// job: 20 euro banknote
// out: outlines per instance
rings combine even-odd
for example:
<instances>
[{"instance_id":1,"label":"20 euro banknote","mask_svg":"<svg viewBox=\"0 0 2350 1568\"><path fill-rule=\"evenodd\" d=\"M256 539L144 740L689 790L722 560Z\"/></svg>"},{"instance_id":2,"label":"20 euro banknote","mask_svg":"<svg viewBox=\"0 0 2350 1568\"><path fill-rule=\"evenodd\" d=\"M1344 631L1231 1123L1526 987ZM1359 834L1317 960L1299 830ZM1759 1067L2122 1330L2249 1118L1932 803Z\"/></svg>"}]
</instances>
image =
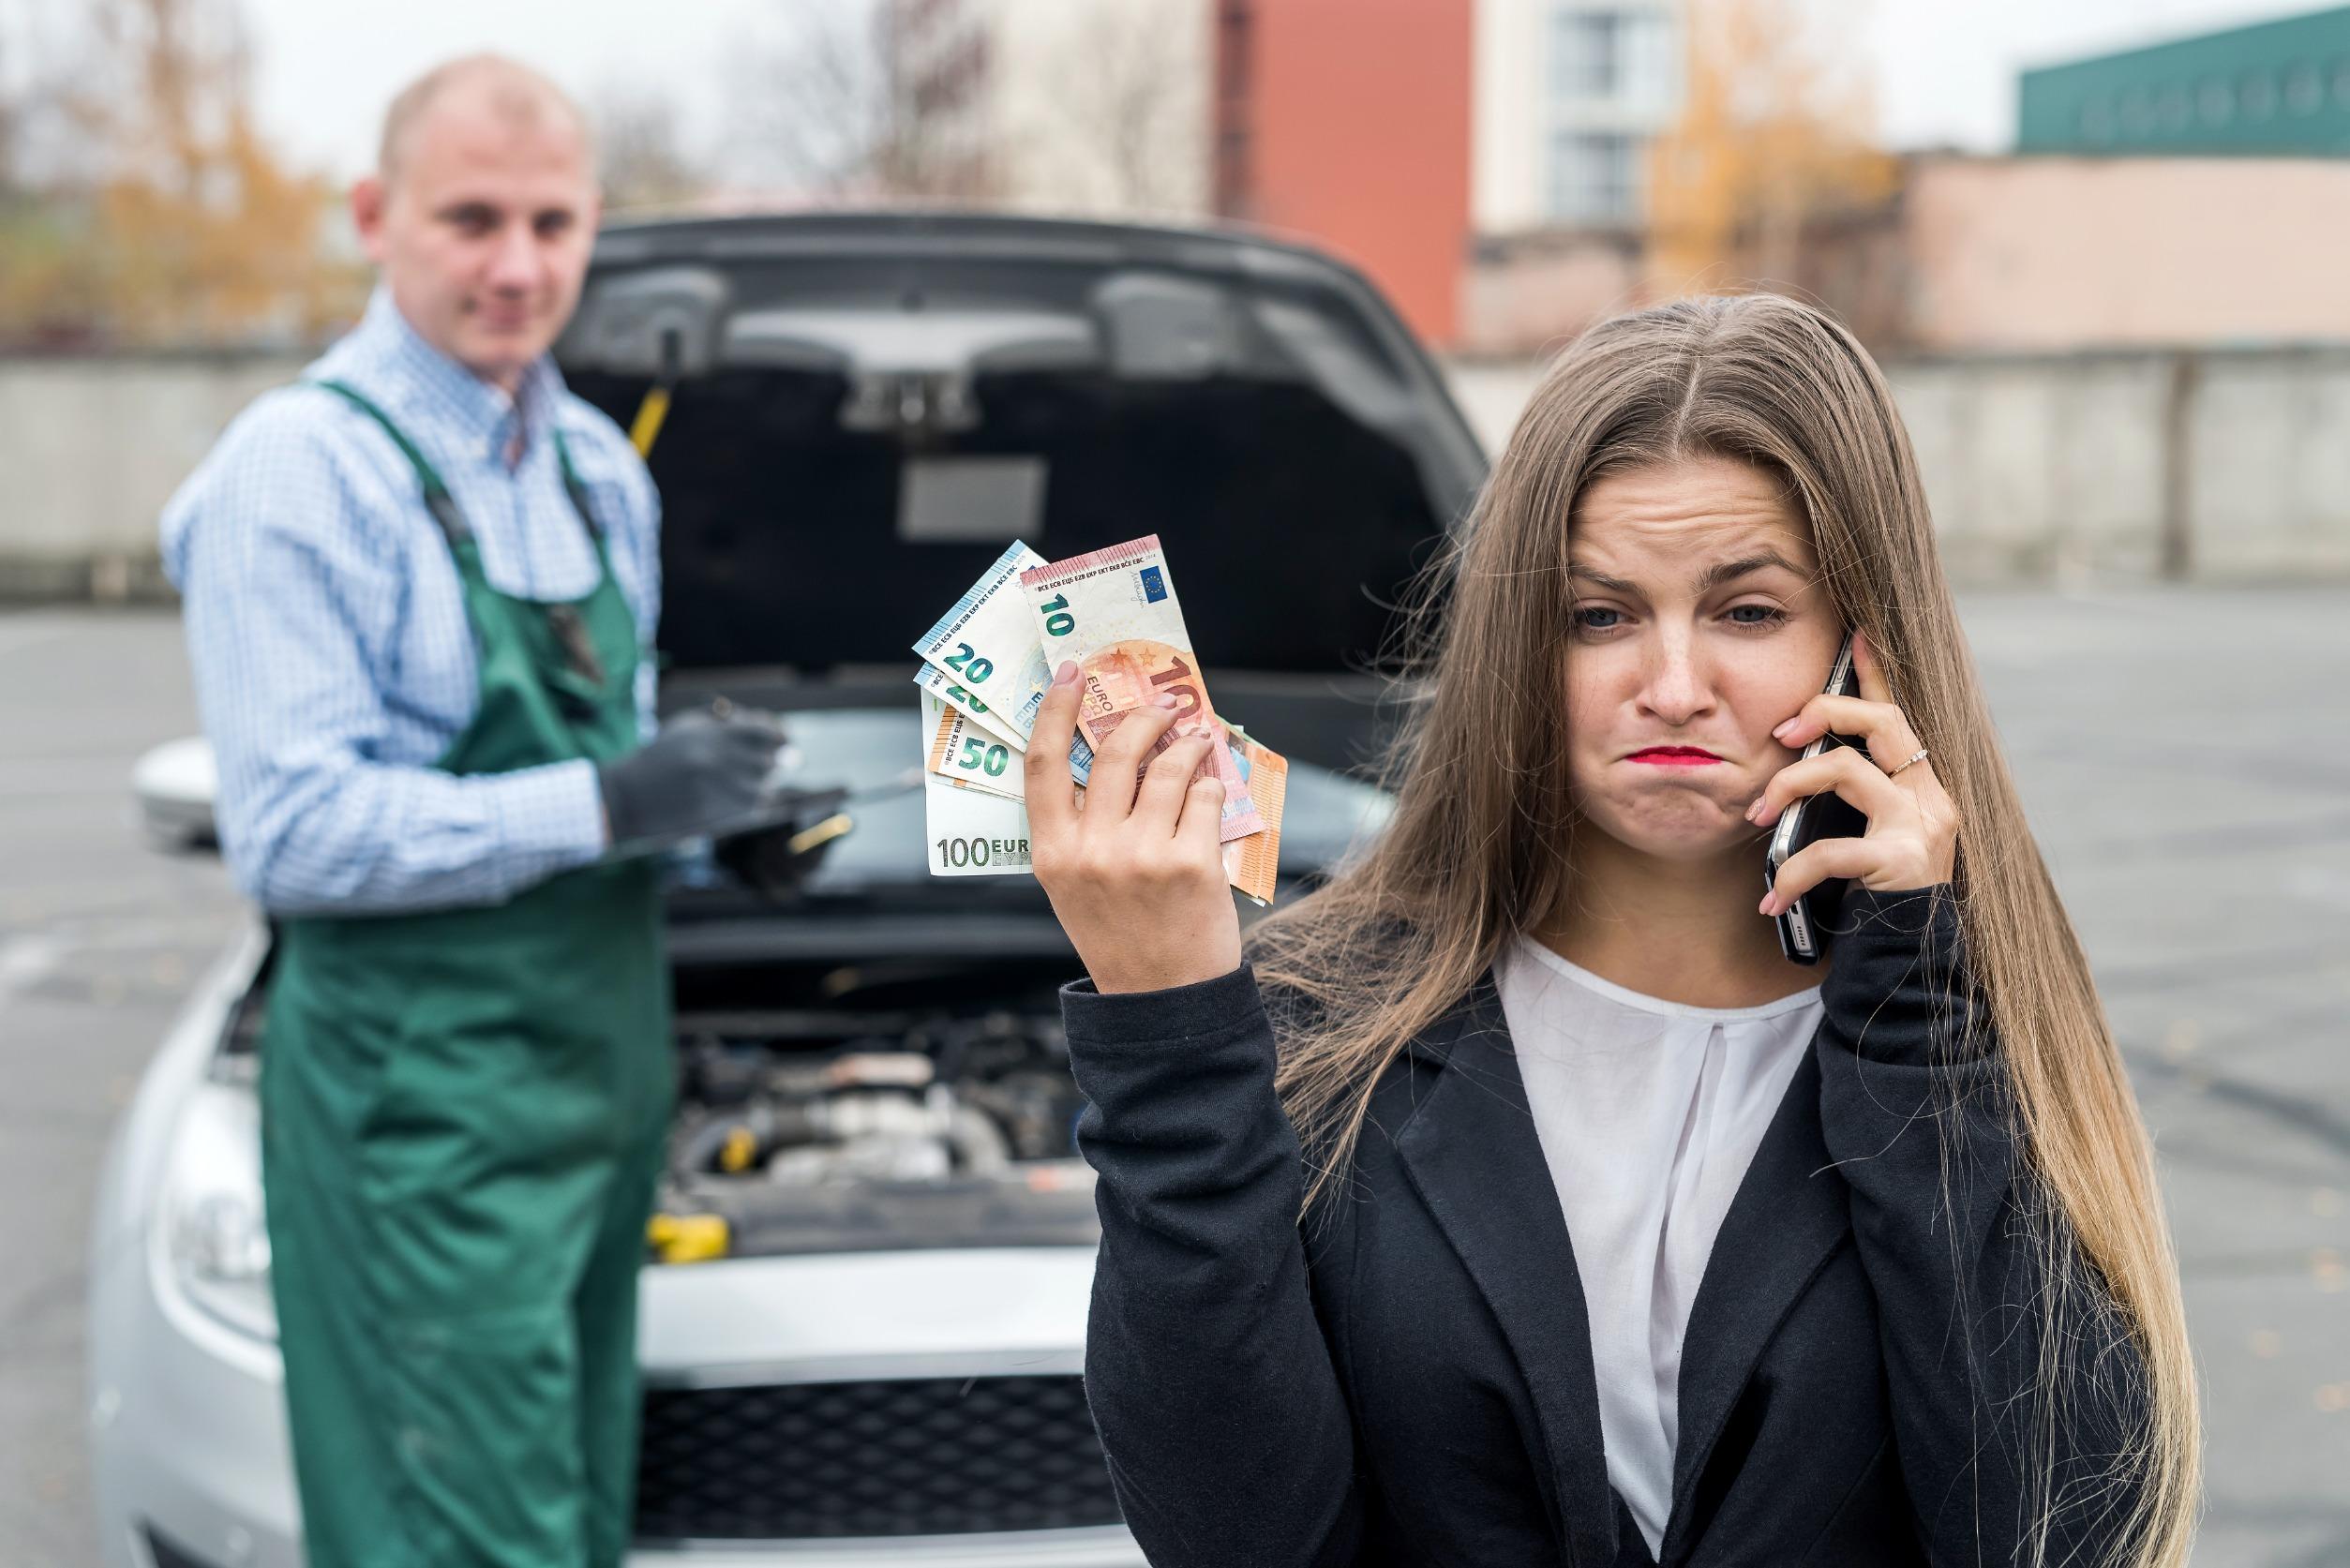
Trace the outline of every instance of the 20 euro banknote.
<instances>
[{"instance_id":1,"label":"20 euro banknote","mask_svg":"<svg viewBox=\"0 0 2350 1568\"><path fill-rule=\"evenodd\" d=\"M1045 564L1042 557L1025 544L1015 540L913 647L927 666L916 682L969 714L982 726L1025 749L1050 675L1043 651L1017 578L1022 568ZM1073 736L1069 754L1072 775L1081 784L1088 781L1093 750L1083 733Z\"/></svg>"}]
</instances>

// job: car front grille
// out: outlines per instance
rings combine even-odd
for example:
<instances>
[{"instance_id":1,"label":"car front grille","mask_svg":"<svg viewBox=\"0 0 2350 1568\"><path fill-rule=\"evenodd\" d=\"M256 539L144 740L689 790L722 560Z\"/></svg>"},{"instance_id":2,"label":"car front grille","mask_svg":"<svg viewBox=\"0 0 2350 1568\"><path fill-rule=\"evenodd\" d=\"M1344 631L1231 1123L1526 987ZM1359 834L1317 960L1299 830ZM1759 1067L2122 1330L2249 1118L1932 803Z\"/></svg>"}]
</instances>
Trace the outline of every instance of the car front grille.
<instances>
[{"instance_id":1,"label":"car front grille","mask_svg":"<svg viewBox=\"0 0 2350 1568\"><path fill-rule=\"evenodd\" d=\"M636 1532L644 1541L841 1538L991 1532L1113 1525L1120 1518L1079 1377L1059 1375L866 1381L646 1391L639 1465Z\"/></svg>"}]
</instances>

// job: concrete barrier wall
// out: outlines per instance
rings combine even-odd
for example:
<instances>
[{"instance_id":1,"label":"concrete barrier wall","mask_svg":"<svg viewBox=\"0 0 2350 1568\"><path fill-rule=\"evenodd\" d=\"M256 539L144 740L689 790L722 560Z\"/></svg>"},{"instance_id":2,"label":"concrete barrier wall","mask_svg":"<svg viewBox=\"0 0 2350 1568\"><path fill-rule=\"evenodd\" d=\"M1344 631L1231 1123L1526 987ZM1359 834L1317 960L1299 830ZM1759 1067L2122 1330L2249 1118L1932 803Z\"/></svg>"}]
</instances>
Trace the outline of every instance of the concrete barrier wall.
<instances>
[{"instance_id":1,"label":"concrete barrier wall","mask_svg":"<svg viewBox=\"0 0 2350 1568\"><path fill-rule=\"evenodd\" d=\"M0 360L0 598L147 598L169 592L156 568L156 520L163 504L237 411L262 391L295 378L307 356L207 355L146 358L67 358Z\"/></svg>"},{"instance_id":2,"label":"concrete barrier wall","mask_svg":"<svg viewBox=\"0 0 2350 1568\"><path fill-rule=\"evenodd\" d=\"M1889 363L1885 367L1918 452L1946 565L1954 576L1972 581L2032 580L2056 576L2186 577L2222 582L2350 577L2350 346L2295 349L1923 358ZM1478 363L1452 366L1456 393L1489 449L1497 452L1540 372L1532 363Z\"/></svg>"},{"instance_id":3,"label":"concrete barrier wall","mask_svg":"<svg viewBox=\"0 0 2350 1568\"><path fill-rule=\"evenodd\" d=\"M1887 365L1919 455L1948 566L1955 576L1978 582L2090 575L2243 581L2350 576L2350 347L2225 351L1933 358ZM260 391L292 379L305 362L296 356L0 360L0 598L147 598L169 592L155 567L155 520L164 501L233 415ZM1455 393L1490 451L1498 451L1540 373L1535 363L1475 363L1450 366Z\"/></svg>"}]
</instances>

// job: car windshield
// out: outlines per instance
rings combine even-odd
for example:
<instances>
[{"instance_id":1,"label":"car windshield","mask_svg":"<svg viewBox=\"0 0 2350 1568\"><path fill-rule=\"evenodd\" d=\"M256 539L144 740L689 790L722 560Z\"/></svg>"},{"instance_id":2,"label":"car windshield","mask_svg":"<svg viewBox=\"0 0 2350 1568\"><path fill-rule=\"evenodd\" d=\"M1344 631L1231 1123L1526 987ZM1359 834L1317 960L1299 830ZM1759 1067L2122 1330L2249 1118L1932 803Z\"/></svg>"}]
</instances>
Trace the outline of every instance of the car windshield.
<instances>
[{"instance_id":1,"label":"car windshield","mask_svg":"<svg viewBox=\"0 0 2350 1568\"><path fill-rule=\"evenodd\" d=\"M805 889L810 896L860 892L882 886L920 882L927 877L924 811L919 772L908 770L919 756L919 711L908 681L904 701L890 709L833 709L783 713L790 742L784 784L811 791L844 791L848 798L837 806L851 818L852 829L829 844ZM1310 763L1293 763L1286 804L1282 849L1283 871L1289 874L1326 867L1386 817L1389 798L1370 784ZM811 813L812 817L835 810L829 802Z\"/></svg>"}]
</instances>

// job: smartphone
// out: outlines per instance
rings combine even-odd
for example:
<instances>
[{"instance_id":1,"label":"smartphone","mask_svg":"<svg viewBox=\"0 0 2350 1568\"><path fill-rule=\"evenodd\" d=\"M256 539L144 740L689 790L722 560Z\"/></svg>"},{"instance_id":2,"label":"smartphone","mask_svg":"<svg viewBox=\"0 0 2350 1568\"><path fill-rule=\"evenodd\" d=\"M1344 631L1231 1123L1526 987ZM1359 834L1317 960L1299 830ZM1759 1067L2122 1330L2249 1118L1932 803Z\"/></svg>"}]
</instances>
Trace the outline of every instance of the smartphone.
<instances>
[{"instance_id":1,"label":"smartphone","mask_svg":"<svg viewBox=\"0 0 2350 1568\"><path fill-rule=\"evenodd\" d=\"M1766 856L1766 889L1774 885L1784 862L1809 844L1824 839L1862 836L1868 824L1864 814L1834 793L1799 798L1783 813L1769 841ZM1826 949L1829 929L1836 918L1846 887L1846 879L1831 878L1798 897L1774 920L1780 944L1788 960L1804 964L1817 963ZM1824 694L1859 696L1859 684L1853 663L1851 637L1847 635L1823 690ZM1856 739L1829 732L1808 744L1801 754L1808 760L1834 747L1861 745Z\"/></svg>"}]
</instances>

